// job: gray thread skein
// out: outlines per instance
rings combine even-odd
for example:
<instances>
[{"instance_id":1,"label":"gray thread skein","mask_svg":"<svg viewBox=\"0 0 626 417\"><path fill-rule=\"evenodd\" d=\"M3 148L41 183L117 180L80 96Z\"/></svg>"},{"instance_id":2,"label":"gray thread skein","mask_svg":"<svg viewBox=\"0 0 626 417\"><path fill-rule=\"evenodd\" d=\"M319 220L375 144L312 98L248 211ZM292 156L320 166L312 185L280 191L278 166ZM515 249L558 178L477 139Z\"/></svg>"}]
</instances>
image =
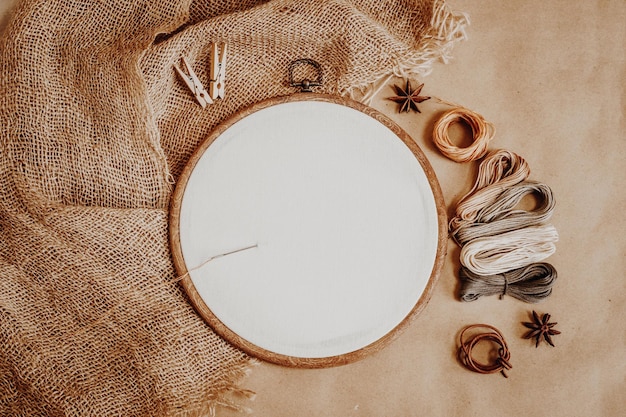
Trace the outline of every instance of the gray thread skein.
<instances>
[{"instance_id":1,"label":"gray thread skein","mask_svg":"<svg viewBox=\"0 0 626 417\"><path fill-rule=\"evenodd\" d=\"M505 294L528 303L536 303L551 295L552 287L557 277L557 270L550 263L540 262L499 274L489 275L479 275L472 272L462 265L459 272L461 284L459 295L461 300L467 302L475 301L482 296L499 295L501 299Z\"/></svg>"}]
</instances>

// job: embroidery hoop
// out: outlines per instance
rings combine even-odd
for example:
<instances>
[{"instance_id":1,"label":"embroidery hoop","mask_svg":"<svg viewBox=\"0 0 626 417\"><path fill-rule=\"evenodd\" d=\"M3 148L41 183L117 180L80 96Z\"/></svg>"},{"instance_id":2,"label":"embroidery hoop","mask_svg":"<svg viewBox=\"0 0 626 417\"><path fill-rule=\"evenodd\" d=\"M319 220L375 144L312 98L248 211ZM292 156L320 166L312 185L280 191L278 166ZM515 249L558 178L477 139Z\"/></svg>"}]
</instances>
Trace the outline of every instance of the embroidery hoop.
<instances>
[{"instance_id":1,"label":"embroidery hoop","mask_svg":"<svg viewBox=\"0 0 626 417\"><path fill-rule=\"evenodd\" d=\"M280 365L310 368L335 366L353 362L381 349L397 337L422 310L430 298L444 261L447 241L447 222L442 194L433 169L419 147L408 134L393 121L374 109L349 99L330 95L305 92L271 99L257 103L233 116L218 126L199 147L190 159L180 178L172 197L170 211L170 236L173 260L178 273L182 278L181 284L199 315L223 338L252 356ZM337 112L352 115L387 132L387 138L393 137L397 140L393 146L410 156L409 160L415 175L423 175L424 181L416 192L416 207L425 202L418 201L421 196L433 203L427 219L423 220L433 232L425 244L432 249L425 265L414 268L428 271L420 276L412 276L413 270L402 279L407 281L411 291L410 301L403 300L403 306L409 312L394 312L392 321L379 326L373 331L366 329L343 328L344 334L332 334L328 340L318 340L311 346L302 348L305 354L299 353L298 348L292 348L299 343L291 340L285 349L277 348L273 340L289 339L291 335L278 333L271 336L274 327L280 327L277 323L280 318L265 323L265 329L259 329L260 325L248 325L246 321L255 320L264 315L270 316L275 304L282 301L280 292L285 290L285 281L271 282L275 277L270 274L271 268L267 269L265 273L251 278L256 286L260 278L267 284L256 290L263 291L267 290L267 298L262 306L254 311L248 311L241 315L241 305L238 311L227 313L238 317L226 317L221 304L228 303L225 299L232 300L236 304L244 292L217 299L209 299L224 290L224 288L201 289L207 281L201 275L217 268L220 272L210 272L212 282L217 282L229 274L228 269L238 269L244 259L253 258L270 245L266 241L254 239L242 241L240 245L229 246L204 255L192 261L189 254L193 246L185 242L186 236L199 227L190 227L187 206L192 207L194 203L186 197L193 194L194 187L205 182L195 179L201 177L196 173L212 164L206 160L206 155L214 155L209 158L219 157L226 144L239 140L247 141L239 138L251 133L250 127L239 129L245 132L232 133L253 118L274 117L276 109L284 109L288 112L294 108L299 108L298 112L306 112L311 123L303 128L310 130L323 125L323 120L314 116L315 109L325 109L333 113ZM323 288L315 291L329 291L335 303L326 305L326 299L318 297L316 305L320 308L310 312L310 317L302 317L302 322L309 323L309 327L284 327L292 329L291 333L316 334L321 330L314 326L317 317L323 316L328 313L328 309L342 310L343 306L335 301L342 298L334 293L332 288ZM369 293L359 289L371 287L386 290L380 280L375 283L358 281L357 277L352 276L347 278L349 282L337 286L349 290L344 296L347 301L353 295L350 291L358 292L362 297L367 298ZM213 263L205 268L197 269L201 259L206 260L213 256L243 248L251 244L259 244L256 249L243 251L227 259L225 267L220 269ZM309 352L317 346L331 344L335 341L360 336L351 334L354 331L372 333L358 341L349 342L348 347L340 346L336 350L323 348L321 354ZM389 304L397 303L395 299L390 301L378 311L376 305L360 306L365 309L357 313L365 316L385 318ZM207 208L221 205L220 199L228 199L224 190L229 187L223 187L220 195L205 207L209 212L214 225L222 224L214 215L221 210L212 210ZM413 253L409 256L399 257L393 259L409 268L419 262L412 258ZM258 331L271 333L261 338L266 342L260 343L253 335L240 333L254 333ZM295 285L299 285L298 274L293 274ZM210 245L213 237L208 234L205 241ZM352 137L352 150L359 151L358 147L353 146L356 139ZM341 224L330 225L328 231L336 227L341 228ZM407 248L397 247L398 251L406 253ZM273 119L271 124L278 124L284 121ZM263 195L259 195L259 205L263 205ZM395 283L395 273L392 278L379 278L382 280L389 279ZM389 297L398 297L398 293L390 292ZM409 244L420 245L419 238ZM312 259L306 259L302 264L316 261ZM255 177L262 176L261 172L254 172ZM211 175L215 182L219 182L215 175ZM232 288L229 280L225 288ZM236 210L233 206L224 212ZM335 262L334 267L340 266L341 262ZM247 329L243 332L238 326L242 326ZM293 296L293 290L285 293ZM371 256L362 260L367 263ZM262 303L263 293L258 296ZM415 259L419 257L420 253L415 253ZM253 129L252 134L257 135L257 131ZM317 164L325 164L322 159ZM255 326L251 330L245 326ZM344 247L337 250L350 250ZM310 113L307 105L313 109ZM293 239L297 247L297 238ZM322 280L328 285L329 280ZM240 321L233 325L233 320ZM212 189L220 188L219 184ZM341 219L352 219L345 216ZM294 304L293 300L286 303ZM320 189L323 195L323 185ZM280 263L274 258L274 263ZM334 287L336 281L331 281ZM337 317L338 322L343 317ZM332 321L326 320L327 325ZM387 242L394 242L387 238ZM219 261L226 260L226 256ZM317 262L326 262L318 259ZM214 308L217 303L220 307ZM220 165L216 163L211 166Z\"/></svg>"}]
</instances>

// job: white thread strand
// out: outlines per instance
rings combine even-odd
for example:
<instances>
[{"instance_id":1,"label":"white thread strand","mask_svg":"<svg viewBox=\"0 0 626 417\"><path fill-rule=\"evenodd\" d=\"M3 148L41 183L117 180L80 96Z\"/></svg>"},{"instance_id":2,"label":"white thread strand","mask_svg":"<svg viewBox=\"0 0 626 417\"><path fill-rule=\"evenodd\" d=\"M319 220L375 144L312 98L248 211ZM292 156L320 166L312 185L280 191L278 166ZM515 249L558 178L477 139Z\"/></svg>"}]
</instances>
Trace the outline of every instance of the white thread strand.
<instances>
[{"instance_id":1,"label":"white thread strand","mask_svg":"<svg viewBox=\"0 0 626 417\"><path fill-rule=\"evenodd\" d=\"M462 247L460 257L461 264L474 273L480 275L495 275L526 266L534 262L542 261L554 253L556 249L555 244L558 240L558 234L553 225L544 225L540 226L534 226L497 235L478 238L471 241Z\"/></svg>"}]
</instances>

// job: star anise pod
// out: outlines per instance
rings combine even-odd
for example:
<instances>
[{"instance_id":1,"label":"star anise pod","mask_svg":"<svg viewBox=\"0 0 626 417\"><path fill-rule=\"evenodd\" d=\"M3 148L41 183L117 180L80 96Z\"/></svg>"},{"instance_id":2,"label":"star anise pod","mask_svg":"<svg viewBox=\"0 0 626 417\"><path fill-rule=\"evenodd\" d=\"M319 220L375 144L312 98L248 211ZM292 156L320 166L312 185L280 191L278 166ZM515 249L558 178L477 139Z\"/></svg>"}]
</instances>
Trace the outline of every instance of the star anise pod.
<instances>
[{"instance_id":1,"label":"star anise pod","mask_svg":"<svg viewBox=\"0 0 626 417\"><path fill-rule=\"evenodd\" d=\"M542 337L544 338L547 343L554 347L555 346L550 335L559 335L561 332L553 328L558 323L554 322L550 323L549 321L551 316L547 313L543 315L541 319L533 309L532 313L533 317L533 322L522 322L523 325L531 330L523 336L525 339L536 338L536 347L538 347Z\"/></svg>"},{"instance_id":2,"label":"star anise pod","mask_svg":"<svg viewBox=\"0 0 626 417\"><path fill-rule=\"evenodd\" d=\"M412 109L420 113L422 113L417 106L417 104L432 98L427 96L421 96L419 95L424 85L423 83L421 84L414 90L411 89L410 81L408 79L406 83L406 88L403 88L397 85L393 86L395 90L397 95L389 98L388 99L400 104L399 112L408 112Z\"/></svg>"}]
</instances>

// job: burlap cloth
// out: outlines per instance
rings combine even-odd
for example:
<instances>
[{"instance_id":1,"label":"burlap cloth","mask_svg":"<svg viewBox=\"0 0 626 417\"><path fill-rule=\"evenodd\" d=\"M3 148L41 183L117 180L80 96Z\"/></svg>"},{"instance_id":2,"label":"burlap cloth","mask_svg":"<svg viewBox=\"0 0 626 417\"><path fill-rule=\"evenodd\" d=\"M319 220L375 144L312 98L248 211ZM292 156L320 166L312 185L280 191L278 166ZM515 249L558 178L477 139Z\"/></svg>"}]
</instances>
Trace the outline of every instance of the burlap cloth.
<instances>
[{"instance_id":1,"label":"burlap cloth","mask_svg":"<svg viewBox=\"0 0 626 417\"><path fill-rule=\"evenodd\" d=\"M286 67L291 60L305 56L323 63L326 92L357 95L386 74L417 75L428 72L433 61L447 56L451 44L462 36L464 17L452 15L441 1L336 0L332 1L140 1L25 0L18 5L1 40L0 78L0 415L121 415L125 416L196 415L214 413L217 405L237 407L238 384L251 360L215 335L190 307L175 280L168 244L168 202L176 179L194 148L219 121L255 101L294 91L286 83ZM229 43L226 99L203 110L175 73L172 65L187 56L201 80L208 84L209 43L217 40Z\"/></svg>"}]
</instances>

